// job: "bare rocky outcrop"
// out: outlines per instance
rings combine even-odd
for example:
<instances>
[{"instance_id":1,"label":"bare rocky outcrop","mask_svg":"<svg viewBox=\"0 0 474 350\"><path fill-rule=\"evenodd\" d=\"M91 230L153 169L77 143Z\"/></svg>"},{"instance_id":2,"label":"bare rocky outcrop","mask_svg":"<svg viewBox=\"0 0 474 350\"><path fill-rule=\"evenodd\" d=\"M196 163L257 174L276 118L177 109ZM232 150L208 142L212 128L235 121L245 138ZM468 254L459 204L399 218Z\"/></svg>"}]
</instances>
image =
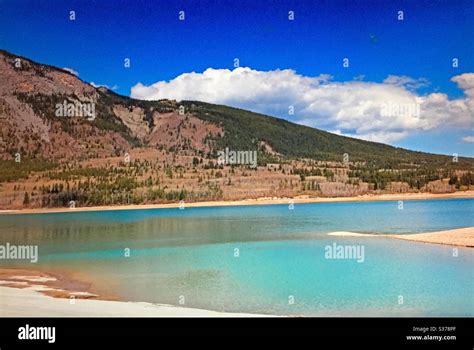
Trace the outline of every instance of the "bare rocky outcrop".
<instances>
[{"instance_id":1,"label":"bare rocky outcrop","mask_svg":"<svg viewBox=\"0 0 474 350\"><path fill-rule=\"evenodd\" d=\"M136 103L140 102L116 95L104 87L97 88L83 81L68 71L45 65L38 64L28 59L0 51L0 158L11 159L13 154L19 151L24 155L39 156L48 159L77 158L84 159L119 155L138 145L162 148L168 150L184 150L193 153L210 151L210 138L224 134L222 127L202 120L190 114L182 115L178 112L179 105L174 101L159 101L158 106L146 108ZM56 117L57 105L63 103L94 104L96 115L92 121L80 116L66 117Z\"/></svg>"}]
</instances>

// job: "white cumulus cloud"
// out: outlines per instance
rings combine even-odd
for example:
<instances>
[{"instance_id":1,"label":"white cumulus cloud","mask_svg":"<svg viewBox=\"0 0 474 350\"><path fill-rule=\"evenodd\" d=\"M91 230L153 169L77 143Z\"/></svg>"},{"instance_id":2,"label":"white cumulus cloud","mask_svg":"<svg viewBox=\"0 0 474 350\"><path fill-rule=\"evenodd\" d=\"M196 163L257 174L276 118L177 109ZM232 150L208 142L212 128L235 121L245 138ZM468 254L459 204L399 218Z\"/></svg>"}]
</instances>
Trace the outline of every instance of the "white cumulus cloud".
<instances>
[{"instance_id":1,"label":"white cumulus cloud","mask_svg":"<svg viewBox=\"0 0 474 350\"><path fill-rule=\"evenodd\" d=\"M474 73L467 73L451 78L465 93L462 98L450 99L444 93L418 94L415 89L429 85L427 79L416 79L406 76L389 76L381 83L363 81L359 79L345 82L332 81L332 76L325 74L314 77L303 76L290 69L267 71L260 71L247 68L237 68L233 70L210 68L201 73L194 72L182 74L169 81L161 81L147 86L139 82L131 88L131 97L148 100L168 99L183 100L194 100L233 106L288 119L297 123L332 131L349 136L382 142L391 142L399 140L415 132L446 127L468 127L472 125L474 113ZM288 114L291 106L294 110L294 115Z\"/></svg>"},{"instance_id":2,"label":"white cumulus cloud","mask_svg":"<svg viewBox=\"0 0 474 350\"><path fill-rule=\"evenodd\" d=\"M383 82L386 84L391 84L393 85L406 87L407 89L414 90L418 89L422 87L425 87L429 85L429 81L427 79L423 78L415 79L411 77L407 76L403 76L389 75Z\"/></svg>"},{"instance_id":3,"label":"white cumulus cloud","mask_svg":"<svg viewBox=\"0 0 474 350\"><path fill-rule=\"evenodd\" d=\"M462 138L463 141L467 143L474 143L474 136L466 136Z\"/></svg>"}]
</instances>

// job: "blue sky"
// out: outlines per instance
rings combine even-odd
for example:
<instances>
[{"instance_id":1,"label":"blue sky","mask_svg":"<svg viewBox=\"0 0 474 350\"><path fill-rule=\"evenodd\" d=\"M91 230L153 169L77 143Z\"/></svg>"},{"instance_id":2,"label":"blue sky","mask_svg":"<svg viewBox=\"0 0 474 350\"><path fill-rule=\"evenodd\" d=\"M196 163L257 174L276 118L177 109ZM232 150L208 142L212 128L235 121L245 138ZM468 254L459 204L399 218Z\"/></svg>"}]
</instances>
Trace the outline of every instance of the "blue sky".
<instances>
[{"instance_id":1,"label":"blue sky","mask_svg":"<svg viewBox=\"0 0 474 350\"><path fill-rule=\"evenodd\" d=\"M233 70L233 58L239 58L241 67L249 67L260 80L259 72L292 69L297 77L315 77L325 73L333 76L326 84L336 92L340 91L338 83L349 82L358 77L365 82L381 84L389 76L404 76L428 81L413 92L414 96L426 96L435 92L446 94L449 100L464 99L467 89L461 89L451 78L474 71L474 1L340 1L336 0L320 1L238 1L234 0L208 1L193 0L167 1L58 1L0 0L0 48L44 63L74 69L83 80L114 87L119 94L129 95L138 82L147 88L158 82L168 82L185 73L193 72L202 73L208 68ZM385 138L379 130L361 130L339 119L345 114L331 108L318 110L299 103L294 115L288 115L285 108L276 107L268 110L256 104L250 97L231 92L233 96L209 102L222 102L266 112L298 122L357 137L377 135L376 139L407 148L442 153L474 156L474 144L462 139L473 135L472 118L457 123L455 113L431 128L424 122L415 125L410 121L391 125L394 132ZM353 85L364 90L360 98L367 99L372 90ZM341 60L347 56L350 60L350 68L343 68ZM151 98L156 91L144 90L142 98ZM124 58L131 58L131 68L125 69L123 65ZM471 76L464 76L463 84L470 89ZM460 59L458 68L451 67L453 57ZM70 10L76 11L76 21L69 21ZM178 21L179 10L185 11L185 21ZM398 21L396 13L404 10L404 21ZM197 88L206 88L201 79L194 83ZM296 14L293 21L287 20L290 9ZM434 108L434 97L424 105ZM193 93L187 90L178 95L188 97ZM343 93L351 90L352 86L345 86ZM295 87L291 94L298 94L299 88ZM172 83L165 92L178 85ZM270 79L286 79L278 75ZM465 98L464 105L473 106ZM400 130L401 137L392 136ZM451 105L445 111L453 111Z\"/></svg>"}]
</instances>

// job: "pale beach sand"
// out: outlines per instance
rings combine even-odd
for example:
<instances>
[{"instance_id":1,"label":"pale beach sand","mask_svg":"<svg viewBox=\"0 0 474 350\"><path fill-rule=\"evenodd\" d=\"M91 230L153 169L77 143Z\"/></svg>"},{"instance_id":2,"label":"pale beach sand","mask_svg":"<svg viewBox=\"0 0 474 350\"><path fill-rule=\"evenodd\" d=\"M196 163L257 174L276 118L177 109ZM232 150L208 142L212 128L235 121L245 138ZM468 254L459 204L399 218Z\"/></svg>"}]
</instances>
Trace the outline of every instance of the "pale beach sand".
<instances>
[{"instance_id":1,"label":"pale beach sand","mask_svg":"<svg viewBox=\"0 0 474 350\"><path fill-rule=\"evenodd\" d=\"M87 291L79 291L71 290L72 286L81 286L73 281L59 280L53 276L39 271L12 269L0 269L0 317L108 317L264 317L271 317L266 315L221 312L199 309L143 302L132 302L112 300L98 300L99 296Z\"/></svg>"},{"instance_id":2,"label":"pale beach sand","mask_svg":"<svg viewBox=\"0 0 474 350\"><path fill-rule=\"evenodd\" d=\"M387 237L418 242L450 245L468 247L474 248L474 227L466 227L468 228L463 228L443 231L424 233L404 235L387 235Z\"/></svg>"},{"instance_id":3,"label":"pale beach sand","mask_svg":"<svg viewBox=\"0 0 474 350\"><path fill-rule=\"evenodd\" d=\"M415 234L369 234L350 232L345 231L328 233L327 235L345 237L369 237L392 238L424 243L440 244L467 247L474 247L474 227L463 228L450 230Z\"/></svg>"},{"instance_id":4,"label":"pale beach sand","mask_svg":"<svg viewBox=\"0 0 474 350\"><path fill-rule=\"evenodd\" d=\"M156 304L141 302L132 302L80 299L55 298L39 293L46 287L36 286L22 289L0 286L0 317L95 317L252 317L269 316L263 315L228 313L197 309Z\"/></svg>"},{"instance_id":5,"label":"pale beach sand","mask_svg":"<svg viewBox=\"0 0 474 350\"><path fill-rule=\"evenodd\" d=\"M329 202L351 202L409 200L422 200L437 199L460 198L474 198L474 190L469 190L443 194L423 193L385 194L371 194L348 197L319 197L299 196L291 198L268 197L253 199L192 202L184 202L184 208L199 207L226 206L261 205L284 204L322 203ZM182 203L174 202L175 203L159 204L122 205L112 206L78 207L72 209L63 207L57 208L16 209L0 210L0 214L26 214L43 213L66 212L97 211L122 210L157 209L166 208L179 208Z\"/></svg>"}]
</instances>

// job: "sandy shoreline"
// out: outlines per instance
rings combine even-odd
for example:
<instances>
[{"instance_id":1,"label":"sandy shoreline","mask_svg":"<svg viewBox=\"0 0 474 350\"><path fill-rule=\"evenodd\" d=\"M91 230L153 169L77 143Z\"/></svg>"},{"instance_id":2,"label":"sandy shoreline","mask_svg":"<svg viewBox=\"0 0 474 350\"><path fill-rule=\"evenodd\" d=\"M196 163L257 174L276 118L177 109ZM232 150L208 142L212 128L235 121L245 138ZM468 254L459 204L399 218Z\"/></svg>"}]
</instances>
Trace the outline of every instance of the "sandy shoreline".
<instances>
[{"instance_id":1,"label":"sandy shoreline","mask_svg":"<svg viewBox=\"0 0 474 350\"><path fill-rule=\"evenodd\" d=\"M50 297L40 293L42 287L38 286L21 289L6 287L0 285L0 317L272 317L265 315L228 313L206 310L140 302L109 301L94 299L77 299L73 300L67 299Z\"/></svg>"},{"instance_id":2,"label":"sandy shoreline","mask_svg":"<svg viewBox=\"0 0 474 350\"><path fill-rule=\"evenodd\" d=\"M411 200L445 199L454 198L474 198L474 190L468 190L442 194L422 193L388 194L366 195L347 197L315 197L301 196L293 198L276 198L278 197L241 200L219 201L209 201L184 203L184 208L201 207L226 206L263 205L285 204L294 203L294 204L315 203L340 202L355 202L378 201ZM94 211L130 210L151 209L174 208L180 207L181 203L169 203L167 204L153 204L131 205L105 206L66 208L46 208L24 209L16 209L0 210L0 215L19 214L52 213L71 212Z\"/></svg>"},{"instance_id":3,"label":"sandy shoreline","mask_svg":"<svg viewBox=\"0 0 474 350\"><path fill-rule=\"evenodd\" d=\"M80 282L63 277L59 279L53 275L38 271L19 269L0 269L0 317L272 317L268 315L222 312L192 308L144 302L134 302L114 300L103 300L105 296L94 294L86 290L74 290L81 286Z\"/></svg>"},{"instance_id":4,"label":"sandy shoreline","mask_svg":"<svg viewBox=\"0 0 474 350\"><path fill-rule=\"evenodd\" d=\"M465 228L433 232L413 234L369 234L350 232L342 231L329 233L330 236L347 237L357 237L364 238L362 237L383 238L391 238L411 241L414 242L448 245L474 248L474 227L467 227Z\"/></svg>"},{"instance_id":5,"label":"sandy shoreline","mask_svg":"<svg viewBox=\"0 0 474 350\"><path fill-rule=\"evenodd\" d=\"M407 240L415 242L425 243L440 244L457 246L474 248L474 227L469 227L465 228L442 231L433 232L427 233L411 234L403 235L386 235L386 237L394 238L403 240Z\"/></svg>"}]
</instances>

